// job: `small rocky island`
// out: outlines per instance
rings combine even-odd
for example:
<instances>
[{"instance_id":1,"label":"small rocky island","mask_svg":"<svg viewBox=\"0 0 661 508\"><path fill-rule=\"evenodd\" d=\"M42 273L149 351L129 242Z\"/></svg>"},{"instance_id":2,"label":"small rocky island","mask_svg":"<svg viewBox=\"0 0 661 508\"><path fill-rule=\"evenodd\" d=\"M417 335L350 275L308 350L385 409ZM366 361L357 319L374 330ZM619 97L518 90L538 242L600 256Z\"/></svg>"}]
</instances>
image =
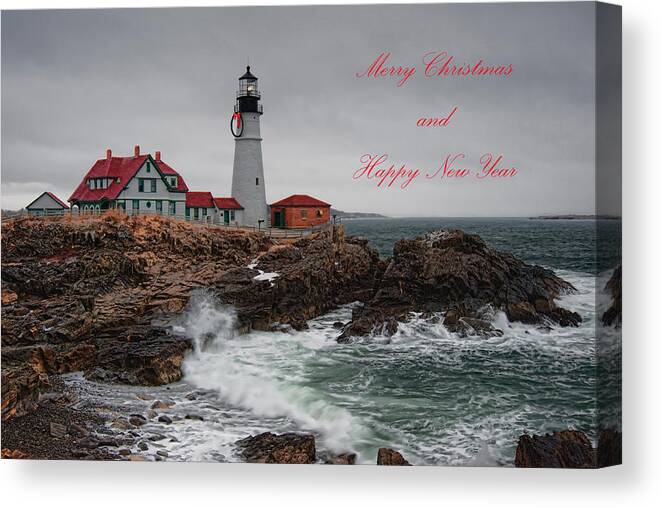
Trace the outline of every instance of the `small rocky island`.
<instances>
[{"instance_id":1,"label":"small rocky island","mask_svg":"<svg viewBox=\"0 0 661 508\"><path fill-rule=\"evenodd\" d=\"M189 339L174 332L172 324L196 289L207 289L220 301L235 307L239 331L305 329L309 320L345 304L357 302L351 321L338 324L338 341L347 342L372 333L390 335L415 312L441 319L449 330L462 334L493 336L502 333L491 324L496 311L504 312L509 320L539 325L577 326L582 317L556 304L558 297L575 289L548 269L523 263L512 255L490 249L480 237L456 230L434 232L415 239L397 241L391 259L381 259L365 238L346 237L341 225L292 241L275 240L256 233L201 226L167 218L108 214L102 217L37 219L21 218L2 223L2 457L123 459L140 460L140 454L128 449L130 436L109 437L96 432L103 419L96 413L72 408L71 394L63 390L57 376L80 370L89 380L136 385L164 385L181 379L181 363L192 346ZM313 436L262 434L236 443L246 461L354 464L356 455L317 456ZM543 461L532 450L552 447L540 438L521 441L516 464L538 466ZM167 423L167 414L159 415L157 400L149 415L126 415L125 430L142 425L147 417ZM398 452L385 448L379 451L379 464L408 465ZM564 447L568 440L555 438Z\"/></svg>"}]
</instances>

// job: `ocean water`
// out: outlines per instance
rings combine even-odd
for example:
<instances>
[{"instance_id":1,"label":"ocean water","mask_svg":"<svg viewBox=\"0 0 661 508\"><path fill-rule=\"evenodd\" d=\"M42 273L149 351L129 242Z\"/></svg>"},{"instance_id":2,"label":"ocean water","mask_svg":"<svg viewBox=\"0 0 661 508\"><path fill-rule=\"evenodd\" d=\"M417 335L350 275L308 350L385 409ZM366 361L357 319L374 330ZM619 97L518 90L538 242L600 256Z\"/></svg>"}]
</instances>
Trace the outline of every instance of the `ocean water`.
<instances>
[{"instance_id":1,"label":"ocean water","mask_svg":"<svg viewBox=\"0 0 661 508\"><path fill-rule=\"evenodd\" d=\"M139 431L167 436L156 444L169 452L169 460L240 461L233 444L236 440L260 432L306 431L316 434L318 451L356 452L360 463L375 463L378 447L386 446L399 450L411 463L423 465L449 465L512 466L518 437L525 432L538 434L568 428L583 430L594 440L597 426L597 358L605 359L616 372L621 353L618 333L606 330L597 349L594 325L611 300L602 290L619 256L620 221L602 221L598 235L608 251L599 264L594 253L598 233L594 221L544 221L520 219L375 219L344 222L348 234L367 236L383 257L391 254L393 242L439 228L459 228L480 234L491 246L510 251L524 260L550 267L576 287L578 293L564 297L560 304L579 313L584 320L579 328L541 328L509 322L502 312L493 319L505 336L495 338L457 337L439 324L416 315L391 337L373 336L352 344L337 344L333 322L350 320L351 304L309 322L309 331L261 332L236 335L234 310L204 292L197 293L174 329L191 337L196 345L184 362L184 381L160 388L112 387L87 382L77 375L68 380L109 408L121 407L123 412L146 410L151 402L136 397L169 399L176 404L167 412L176 420L168 426L151 421ZM617 408L604 418L616 426L620 416ZM619 394L612 392L610 401L615 408ZM192 414L201 416L202 420L185 418Z\"/></svg>"}]
</instances>

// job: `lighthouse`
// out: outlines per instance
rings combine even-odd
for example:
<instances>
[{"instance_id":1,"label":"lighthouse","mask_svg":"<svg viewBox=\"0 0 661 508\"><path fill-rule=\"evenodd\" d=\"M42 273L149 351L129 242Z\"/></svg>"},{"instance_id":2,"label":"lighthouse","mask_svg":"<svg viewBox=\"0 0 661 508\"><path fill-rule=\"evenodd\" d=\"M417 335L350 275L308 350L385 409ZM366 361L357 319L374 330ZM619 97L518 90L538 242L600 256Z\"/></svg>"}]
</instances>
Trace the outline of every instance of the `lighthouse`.
<instances>
[{"instance_id":1,"label":"lighthouse","mask_svg":"<svg viewBox=\"0 0 661 508\"><path fill-rule=\"evenodd\" d=\"M251 73L249 65L247 70L239 79L239 89L236 95L236 101L230 124L230 129L235 139L235 146L232 183L232 196L244 207L243 220L244 225L265 227L269 226L270 213L266 200L264 175L261 146L260 119L263 112L258 85L258 78Z\"/></svg>"}]
</instances>

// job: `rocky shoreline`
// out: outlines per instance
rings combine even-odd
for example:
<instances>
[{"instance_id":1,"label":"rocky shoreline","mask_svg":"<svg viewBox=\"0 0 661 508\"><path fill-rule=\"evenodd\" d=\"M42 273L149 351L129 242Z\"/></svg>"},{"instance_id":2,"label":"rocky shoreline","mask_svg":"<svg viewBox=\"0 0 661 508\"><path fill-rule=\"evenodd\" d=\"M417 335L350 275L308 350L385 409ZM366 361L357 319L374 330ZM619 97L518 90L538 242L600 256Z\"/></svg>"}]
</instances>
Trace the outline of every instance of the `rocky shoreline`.
<instances>
[{"instance_id":1,"label":"rocky shoreline","mask_svg":"<svg viewBox=\"0 0 661 508\"><path fill-rule=\"evenodd\" d=\"M495 312L503 311L509 320L538 325L577 326L582 317L557 305L558 297L575 289L549 270L524 263L509 254L490 249L480 237L459 231L439 231L411 240L397 241L392 258L382 260L364 238L345 237L342 225L290 242L279 242L254 233L206 227L160 217L130 217L113 214L79 220L22 218L5 222L2 227L2 456L52 459L73 458L108 460L162 460L168 457L155 440L141 445L136 430L149 420L168 425L167 407L156 407L145 413L122 415L109 423L97 411L80 409L58 382L59 375L81 371L88 380L146 386L164 385L180 380L182 362L192 346L190 339L175 332L172 325L196 290L209 290L218 300L235 307L239 331L305 329L309 320L347 303L359 302L349 323L338 323L338 341L347 342L372 333L391 334L415 312L442 318L445 326L455 333L488 337L502 333L491 324ZM313 443L297 434L284 438L272 434L251 437L238 444L246 461L264 462L354 464L356 455L318 456ZM409 464L399 453L385 448L379 452L379 464Z\"/></svg>"}]
</instances>

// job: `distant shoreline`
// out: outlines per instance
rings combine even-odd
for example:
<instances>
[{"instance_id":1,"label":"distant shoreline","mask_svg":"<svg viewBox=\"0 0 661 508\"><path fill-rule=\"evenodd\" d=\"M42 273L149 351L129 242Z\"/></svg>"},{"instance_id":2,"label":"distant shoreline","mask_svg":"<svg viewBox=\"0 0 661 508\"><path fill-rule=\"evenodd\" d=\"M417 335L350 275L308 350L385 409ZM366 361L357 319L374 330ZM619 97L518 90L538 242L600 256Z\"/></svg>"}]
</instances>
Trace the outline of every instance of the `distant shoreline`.
<instances>
[{"instance_id":1,"label":"distant shoreline","mask_svg":"<svg viewBox=\"0 0 661 508\"><path fill-rule=\"evenodd\" d=\"M620 220L622 216L608 215L575 215L569 214L567 215L551 215L545 216L529 217L530 220Z\"/></svg>"}]
</instances>

